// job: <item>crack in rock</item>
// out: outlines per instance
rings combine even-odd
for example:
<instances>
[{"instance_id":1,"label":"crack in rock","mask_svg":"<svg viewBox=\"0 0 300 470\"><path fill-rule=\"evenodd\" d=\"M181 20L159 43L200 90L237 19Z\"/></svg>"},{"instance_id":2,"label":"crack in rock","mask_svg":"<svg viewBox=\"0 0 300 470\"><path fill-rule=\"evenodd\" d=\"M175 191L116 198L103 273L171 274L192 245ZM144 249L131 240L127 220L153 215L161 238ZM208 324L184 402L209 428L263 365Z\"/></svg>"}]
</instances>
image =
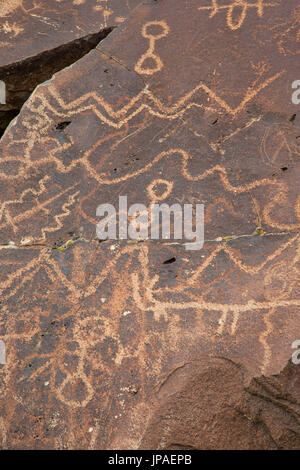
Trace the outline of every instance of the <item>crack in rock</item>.
<instances>
[{"instance_id":1,"label":"crack in rock","mask_svg":"<svg viewBox=\"0 0 300 470\"><path fill-rule=\"evenodd\" d=\"M72 41L68 43L42 53L17 63L10 64L0 68L0 80L5 81L6 91L6 104L0 104L0 136L1 138L10 122L18 115L23 105L28 99L34 90L38 85L47 81L56 73L75 63L94 48L112 32L115 27L108 27L97 32Z\"/></svg>"}]
</instances>

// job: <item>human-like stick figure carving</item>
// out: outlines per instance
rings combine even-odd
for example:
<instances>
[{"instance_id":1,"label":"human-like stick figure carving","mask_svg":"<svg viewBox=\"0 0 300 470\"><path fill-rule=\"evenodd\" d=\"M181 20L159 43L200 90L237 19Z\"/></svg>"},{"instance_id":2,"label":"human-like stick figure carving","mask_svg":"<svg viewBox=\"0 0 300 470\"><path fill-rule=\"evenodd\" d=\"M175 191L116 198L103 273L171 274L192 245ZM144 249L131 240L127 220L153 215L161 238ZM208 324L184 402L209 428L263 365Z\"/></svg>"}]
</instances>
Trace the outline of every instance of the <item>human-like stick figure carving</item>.
<instances>
[{"instance_id":1,"label":"human-like stick figure carving","mask_svg":"<svg viewBox=\"0 0 300 470\"><path fill-rule=\"evenodd\" d=\"M248 9L251 8L256 8L258 16L261 17L263 16L265 7L273 7L279 5L275 3L264 3L265 0L258 0L254 3L251 3L245 0L232 0L230 4L224 5L219 5L217 0L211 0L212 2L211 6L206 6L198 7L198 10L211 10L210 19L214 16L221 10L227 10L227 23L228 27L232 30L236 30L240 28L243 24L246 18ZM236 19L233 18L236 16Z\"/></svg>"},{"instance_id":2,"label":"human-like stick figure carving","mask_svg":"<svg viewBox=\"0 0 300 470\"><path fill-rule=\"evenodd\" d=\"M155 45L156 41L162 39L168 35L170 30L169 27L165 21L152 21L145 24L142 29L142 36L149 40L149 47L145 54L144 53L135 66L135 72L146 75L152 75L159 71L163 68L163 63L161 59L155 52ZM152 61L154 66L150 67L146 65L146 61ZM151 27L154 31L151 33ZM153 32L157 29L158 29L158 32Z\"/></svg>"}]
</instances>

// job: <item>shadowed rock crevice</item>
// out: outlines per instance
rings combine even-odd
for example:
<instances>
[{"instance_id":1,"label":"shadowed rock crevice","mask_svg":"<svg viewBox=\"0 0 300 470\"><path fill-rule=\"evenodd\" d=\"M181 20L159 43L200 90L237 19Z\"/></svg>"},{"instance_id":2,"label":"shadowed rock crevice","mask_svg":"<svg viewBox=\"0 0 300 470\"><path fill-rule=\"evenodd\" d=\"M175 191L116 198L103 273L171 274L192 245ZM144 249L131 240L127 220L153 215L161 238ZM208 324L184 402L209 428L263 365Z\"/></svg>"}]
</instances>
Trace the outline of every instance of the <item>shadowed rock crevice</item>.
<instances>
[{"instance_id":1,"label":"shadowed rock crevice","mask_svg":"<svg viewBox=\"0 0 300 470\"><path fill-rule=\"evenodd\" d=\"M85 36L58 47L17 63L10 64L4 67L0 68L0 80L4 81L6 88L6 104L0 104L0 137L4 134L5 130L11 121L19 114L20 110L35 88L40 84L50 79L57 72L73 64L87 54L101 42L115 27L108 27L96 33Z\"/></svg>"},{"instance_id":2,"label":"shadowed rock crevice","mask_svg":"<svg viewBox=\"0 0 300 470\"><path fill-rule=\"evenodd\" d=\"M207 358L188 363L169 374L158 388L157 397L158 404L142 440L141 445L142 449L246 449L298 449L300 445L300 426L299 377L298 367L290 362L279 374L268 377L264 376L248 379L249 375L245 369L232 361L216 358Z\"/></svg>"}]
</instances>

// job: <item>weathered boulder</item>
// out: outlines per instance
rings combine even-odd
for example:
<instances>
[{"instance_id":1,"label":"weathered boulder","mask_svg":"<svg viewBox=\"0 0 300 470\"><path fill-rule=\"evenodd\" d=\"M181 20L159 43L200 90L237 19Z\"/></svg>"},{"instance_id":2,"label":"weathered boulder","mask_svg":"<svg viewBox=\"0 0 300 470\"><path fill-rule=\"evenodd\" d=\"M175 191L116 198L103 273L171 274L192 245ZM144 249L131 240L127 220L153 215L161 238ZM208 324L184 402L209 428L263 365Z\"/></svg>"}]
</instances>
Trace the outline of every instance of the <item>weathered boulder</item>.
<instances>
[{"instance_id":1,"label":"weathered boulder","mask_svg":"<svg viewBox=\"0 0 300 470\"><path fill-rule=\"evenodd\" d=\"M0 406L0 437L3 448L144 448L165 449L216 448L271 449L300 447L300 365L290 363L293 341L300 339L299 326L300 287L300 196L300 128L297 107L292 101L292 84L298 77L300 12L297 1L255 2L212 1L149 0L142 3L93 50L35 90L0 141L0 258L1 313L0 338L5 341L7 360L0 368L2 402ZM101 242L96 238L96 208L106 202L118 206L119 195L127 195L129 203L205 204L205 244L200 251L188 251L181 240L113 240Z\"/></svg>"}]
</instances>

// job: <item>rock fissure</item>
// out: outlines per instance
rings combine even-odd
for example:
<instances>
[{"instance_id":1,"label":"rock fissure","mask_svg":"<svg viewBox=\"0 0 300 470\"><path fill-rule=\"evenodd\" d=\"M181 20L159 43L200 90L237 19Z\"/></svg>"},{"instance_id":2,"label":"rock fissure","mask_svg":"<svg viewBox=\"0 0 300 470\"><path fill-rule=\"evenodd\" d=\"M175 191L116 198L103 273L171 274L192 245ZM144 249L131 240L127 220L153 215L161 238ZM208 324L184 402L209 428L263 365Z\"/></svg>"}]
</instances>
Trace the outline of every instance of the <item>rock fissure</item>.
<instances>
[{"instance_id":1,"label":"rock fissure","mask_svg":"<svg viewBox=\"0 0 300 470\"><path fill-rule=\"evenodd\" d=\"M105 28L93 34L90 34L50 50L45 51L33 57L28 58L20 62L10 64L0 68L0 79L5 83L6 91L6 104L0 104L0 137L3 135L10 122L18 115L22 107L37 86L49 80L56 73L72 65L92 50L115 29L115 26Z\"/></svg>"}]
</instances>

